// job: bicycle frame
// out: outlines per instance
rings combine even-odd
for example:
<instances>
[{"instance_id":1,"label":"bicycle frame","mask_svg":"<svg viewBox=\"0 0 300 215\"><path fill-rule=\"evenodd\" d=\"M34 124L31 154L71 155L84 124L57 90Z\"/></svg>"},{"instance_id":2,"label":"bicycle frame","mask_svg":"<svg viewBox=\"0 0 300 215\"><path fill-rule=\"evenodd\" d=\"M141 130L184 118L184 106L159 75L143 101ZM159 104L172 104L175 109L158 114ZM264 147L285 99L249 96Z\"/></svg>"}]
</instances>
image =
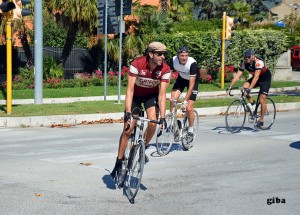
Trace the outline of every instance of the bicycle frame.
<instances>
[{"instance_id":1,"label":"bicycle frame","mask_svg":"<svg viewBox=\"0 0 300 215\"><path fill-rule=\"evenodd\" d=\"M192 140L193 142L195 136L191 137L187 135L189 125L188 122L187 114L185 114L182 120L178 120L177 115L177 106L183 104L178 102L178 100L174 99L167 99L174 103L171 112L166 115L166 119L168 126L166 129L158 129L157 134L156 143L157 153L162 156L167 155L171 149L173 142L182 142L183 149L185 150L189 150L193 145L192 144ZM195 130L194 131L198 131L198 114L196 110L194 110L195 118L194 126ZM195 132L193 133L196 134Z\"/></svg>"},{"instance_id":2,"label":"bicycle frame","mask_svg":"<svg viewBox=\"0 0 300 215\"><path fill-rule=\"evenodd\" d=\"M178 123L179 123L177 117L177 110L178 110L177 106L181 105L182 103L175 99L169 99L172 103L173 101L173 110L169 113L171 113L173 117L173 120L172 124L174 129L174 138L175 142L181 141L180 140L182 136L182 125L180 120L181 128L179 128Z\"/></svg>"},{"instance_id":3,"label":"bicycle frame","mask_svg":"<svg viewBox=\"0 0 300 215\"><path fill-rule=\"evenodd\" d=\"M159 124L160 122L156 120L150 120L146 118L139 116L131 116L135 121L134 129L131 135L131 139L129 156L124 155L125 159L123 163L125 170L120 176L120 188L125 184L125 192L129 201L134 204L134 199L139 189L142 178L143 171L145 162L145 149L144 130L145 122L151 122ZM136 138L137 127L139 128L138 137ZM140 120L140 125L139 123Z\"/></svg>"}]
</instances>

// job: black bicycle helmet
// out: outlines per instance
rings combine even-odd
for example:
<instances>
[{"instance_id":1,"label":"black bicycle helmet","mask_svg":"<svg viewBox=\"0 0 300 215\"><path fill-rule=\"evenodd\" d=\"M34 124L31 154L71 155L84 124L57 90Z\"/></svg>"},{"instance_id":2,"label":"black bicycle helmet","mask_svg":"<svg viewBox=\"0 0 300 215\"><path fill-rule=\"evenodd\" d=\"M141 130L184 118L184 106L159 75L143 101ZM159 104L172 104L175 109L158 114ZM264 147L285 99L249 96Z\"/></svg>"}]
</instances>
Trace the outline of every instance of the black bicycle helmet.
<instances>
[{"instance_id":1,"label":"black bicycle helmet","mask_svg":"<svg viewBox=\"0 0 300 215\"><path fill-rule=\"evenodd\" d=\"M189 52L189 48L186 46L180 46L177 51L177 53L187 52L188 53Z\"/></svg>"}]
</instances>

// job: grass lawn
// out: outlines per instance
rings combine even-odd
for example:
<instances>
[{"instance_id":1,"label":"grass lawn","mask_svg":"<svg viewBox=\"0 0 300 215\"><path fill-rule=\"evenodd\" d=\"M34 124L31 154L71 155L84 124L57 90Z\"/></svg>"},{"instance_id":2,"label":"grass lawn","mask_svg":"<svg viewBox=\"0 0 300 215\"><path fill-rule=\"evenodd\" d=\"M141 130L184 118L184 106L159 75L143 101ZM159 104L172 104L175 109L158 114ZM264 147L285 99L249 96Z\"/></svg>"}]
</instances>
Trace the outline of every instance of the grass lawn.
<instances>
[{"instance_id":1,"label":"grass lawn","mask_svg":"<svg viewBox=\"0 0 300 215\"><path fill-rule=\"evenodd\" d=\"M79 97L100 96L104 96L104 86L92 86L90 87L72 88L50 89L43 89L43 98L58 98ZM34 99L34 89L26 89L24 90L13 90L12 95L14 99ZM199 91L201 92L218 91L222 91L226 89L229 83L225 83L225 89L221 89L219 84L199 84ZM300 86L300 82L277 82L273 81L271 87L274 88L296 86ZM118 86L107 86L106 93L107 96L112 95L118 95ZM0 94L0 100L6 100L6 91L2 90ZM121 86L121 95L125 95L126 91L126 87ZM242 85L242 81L234 85L237 87ZM168 92L171 92L172 86L171 83L168 89Z\"/></svg>"},{"instance_id":2,"label":"grass lawn","mask_svg":"<svg viewBox=\"0 0 300 215\"><path fill-rule=\"evenodd\" d=\"M11 115L6 115L6 105L0 105L0 117L6 117L33 116L54 115L77 114L106 113L123 112L125 104L122 100L120 105L113 101L92 101L90 102L78 102L63 104L40 104L18 105L13 105ZM43 98L58 98L75 97L98 96L103 96L104 91L103 87L86 87L82 88L73 88L51 89L43 89ZM234 98L227 97L222 98L200 99L196 100L195 108L208 107L227 106ZM13 90L13 99L34 99L34 90ZM288 96L282 95L280 96L272 96L272 97L276 103L295 102L300 102L300 96ZM207 84L199 84L200 91L225 91L224 89L220 89L219 85ZM276 88L296 86L300 86L300 82L272 82L272 88ZM107 95L117 95L118 91L118 87L107 87ZM6 96L3 90L0 99L5 100ZM121 94L125 95L125 87L121 87ZM172 85L171 84L167 92L171 92ZM242 85L242 82L236 84L237 87ZM225 88L229 85L225 84Z\"/></svg>"},{"instance_id":3,"label":"grass lawn","mask_svg":"<svg viewBox=\"0 0 300 215\"><path fill-rule=\"evenodd\" d=\"M11 115L6 115L6 106L0 104L0 117L11 117L34 116L57 115L82 114L108 113L123 112L124 110L125 104L122 100L120 105L113 101L92 101L90 102L78 102L63 104L40 104L18 105L13 105ZM226 106L235 98L228 97L224 98L208 99L200 99L196 100L195 104L195 108L210 107ZM277 103L300 102L300 96L293 96L281 95L279 96L272 96L272 99Z\"/></svg>"}]
</instances>

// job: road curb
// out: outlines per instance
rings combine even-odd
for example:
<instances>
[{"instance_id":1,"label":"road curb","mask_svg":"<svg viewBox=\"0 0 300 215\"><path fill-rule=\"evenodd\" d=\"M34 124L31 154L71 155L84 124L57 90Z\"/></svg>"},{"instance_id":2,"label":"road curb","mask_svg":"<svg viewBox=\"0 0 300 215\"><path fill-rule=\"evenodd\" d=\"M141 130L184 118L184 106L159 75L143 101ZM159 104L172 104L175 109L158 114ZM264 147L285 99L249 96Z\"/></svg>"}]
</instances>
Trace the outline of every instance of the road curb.
<instances>
[{"instance_id":1,"label":"road curb","mask_svg":"<svg viewBox=\"0 0 300 215\"><path fill-rule=\"evenodd\" d=\"M75 102L92 101L104 101L104 96L92 96L90 97L83 97L61 98L44 98L42 103L45 104L69 103ZM227 96L225 90L221 91L205 92L199 92L197 97L201 99L202 98L213 98L217 97ZM269 92L270 94L288 91L293 91L300 90L300 86L294 86L294 87L272 88L270 88ZM11 101L14 106L15 105L34 104L34 99L15 99ZM116 95L112 96L106 96L106 100L111 101L118 101L118 97L119 96ZM232 90L231 93L233 95L240 95L242 91L238 90ZM6 100L0 100L0 105L4 105L6 104ZM125 100L125 95L120 95L120 100ZM258 92L258 89L253 89L252 92ZM171 97L171 93L167 93L167 97Z\"/></svg>"},{"instance_id":2,"label":"road curb","mask_svg":"<svg viewBox=\"0 0 300 215\"><path fill-rule=\"evenodd\" d=\"M23 117L0 117L0 128L8 128L41 127L65 127L78 125L89 124L108 123L117 122L121 122L123 117L124 113L110 113L108 114L89 114L67 115L41 116ZM196 109L198 112L199 116L224 115L228 106L223 106L221 107L197 108ZM276 107L278 112L283 111L300 110L300 102L295 103L276 103Z\"/></svg>"}]
</instances>

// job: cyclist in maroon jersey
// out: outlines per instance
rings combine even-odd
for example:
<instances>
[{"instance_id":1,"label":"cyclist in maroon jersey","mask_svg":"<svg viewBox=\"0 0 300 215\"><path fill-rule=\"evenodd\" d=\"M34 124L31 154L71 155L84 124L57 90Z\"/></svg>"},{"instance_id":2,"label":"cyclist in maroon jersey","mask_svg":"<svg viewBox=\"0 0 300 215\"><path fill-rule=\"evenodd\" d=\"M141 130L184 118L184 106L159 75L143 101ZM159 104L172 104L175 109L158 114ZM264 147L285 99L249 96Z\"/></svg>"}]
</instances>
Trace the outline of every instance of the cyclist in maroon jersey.
<instances>
[{"instance_id":1,"label":"cyclist in maroon jersey","mask_svg":"<svg viewBox=\"0 0 300 215\"><path fill-rule=\"evenodd\" d=\"M168 64L164 62L167 49L165 45L159 42L153 42L148 45L146 55L135 59L131 64L128 78L125 103L124 126L119 142L118 154L114 169L111 174L112 178L114 178L122 166L122 161L127 144L134 127L134 123L129 126L132 119L131 114L141 114L135 111L142 107L142 103L145 109L148 119L157 120L160 113L160 120L164 127L166 127L165 115L166 109L166 91L169 84L170 76L170 68ZM149 123L146 131L145 142L145 146L147 146L155 133L156 127L156 123ZM144 160L148 161L147 156Z\"/></svg>"},{"instance_id":2,"label":"cyclist in maroon jersey","mask_svg":"<svg viewBox=\"0 0 300 215\"><path fill-rule=\"evenodd\" d=\"M253 88L260 87L259 94L259 100L261 104L261 115L256 127L260 128L263 126L263 122L266 111L266 100L271 84L271 73L265 63L262 59L255 55L255 51L253 49L249 49L244 52L244 60L241 64L239 68L237 73L231 82L230 86L226 90L227 94L229 94L233 86L239 79L242 74L246 70L253 76L243 84L243 88L245 88L245 95L249 102L254 106L255 102L252 97L251 99L250 93Z\"/></svg>"}]
</instances>

